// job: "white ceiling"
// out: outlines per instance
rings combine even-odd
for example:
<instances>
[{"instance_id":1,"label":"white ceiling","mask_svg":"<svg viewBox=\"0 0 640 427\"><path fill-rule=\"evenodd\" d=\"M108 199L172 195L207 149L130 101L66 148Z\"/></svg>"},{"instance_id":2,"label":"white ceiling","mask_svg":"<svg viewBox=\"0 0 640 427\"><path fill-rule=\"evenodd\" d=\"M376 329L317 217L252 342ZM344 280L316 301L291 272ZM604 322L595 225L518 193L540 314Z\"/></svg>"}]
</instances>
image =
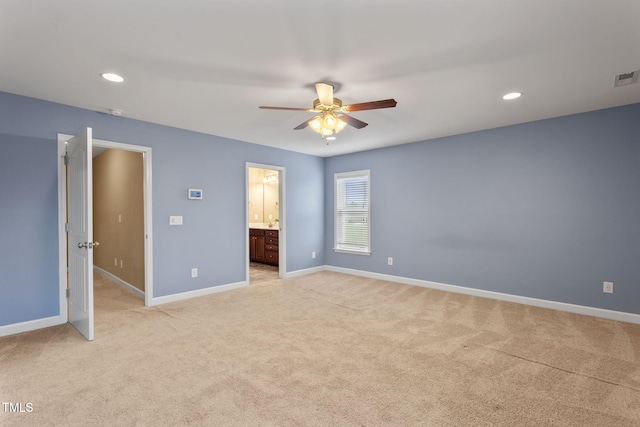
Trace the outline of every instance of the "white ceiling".
<instances>
[{"instance_id":1,"label":"white ceiling","mask_svg":"<svg viewBox=\"0 0 640 427\"><path fill-rule=\"evenodd\" d=\"M616 74L640 69L640 0L623 0L333 0L122 0L100 1L76 0L0 0L0 90L103 112L116 107L126 117L321 156L329 156L640 102L640 83L615 89L613 85ZM360 130L348 127L329 146L311 129L292 130L313 115L305 112L260 110L257 106L268 105L311 108L316 95L312 84L317 81L337 82L336 96L346 104L393 98L399 103L396 108L352 113L370 125ZM109 83L99 76L106 71L116 72L127 78L124 84ZM514 90L525 92L522 98L506 103L500 96Z\"/></svg>"}]
</instances>

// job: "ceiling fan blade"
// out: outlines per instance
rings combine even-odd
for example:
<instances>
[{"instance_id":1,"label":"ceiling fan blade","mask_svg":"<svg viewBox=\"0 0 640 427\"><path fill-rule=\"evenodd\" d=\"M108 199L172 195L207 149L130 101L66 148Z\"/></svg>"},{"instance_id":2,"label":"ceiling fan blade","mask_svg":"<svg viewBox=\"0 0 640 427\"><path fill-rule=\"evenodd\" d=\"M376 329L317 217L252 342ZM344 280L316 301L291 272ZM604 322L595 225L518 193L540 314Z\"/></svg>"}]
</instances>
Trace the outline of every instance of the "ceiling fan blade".
<instances>
[{"instance_id":1,"label":"ceiling fan blade","mask_svg":"<svg viewBox=\"0 0 640 427\"><path fill-rule=\"evenodd\" d=\"M353 117L349 116L345 114L340 114L342 115L337 116L339 120L341 120L345 122L349 125L355 128L360 129L366 127L368 124L364 122Z\"/></svg>"},{"instance_id":2,"label":"ceiling fan blade","mask_svg":"<svg viewBox=\"0 0 640 427\"><path fill-rule=\"evenodd\" d=\"M305 108L283 107L263 106L258 107L261 109L281 110L300 111L313 112L316 110Z\"/></svg>"},{"instance_id":3,"label":"ceiling fan blade","mask_svg":"<svg viewBox=\"0 0 640 427\"><path fill-rule=\"evenodd\" d=\"M342 107L342 110L346 112L353 112L357 111L377 109L386 108L391 108L396 107L397 103L395 99L387 99L383 100L361 103L348 105Z\"/></svg>"},{"instance_id":4,"label":"ceiling fan blade","mask_svg":"<svg viewBox=\"0 0 640 427\"><path fill-rule=\"evenodd\" d=\"M300 130L305 128L309 126L309 122L313 119L310 119L295 127L294 130Z\"/></svg>"},{"instance_id":5,"label":"ceiling fan blade","mask_svg":"<svg viewBox=\"0 0 640 427\"><path fill-rule=\"evenodd\" d=\"M333 86L329 84L319 82L315 84L315 85L318 96L320 103L326 106L333 106L334 103L333 98Z\"/></svg>"}]
</instances>

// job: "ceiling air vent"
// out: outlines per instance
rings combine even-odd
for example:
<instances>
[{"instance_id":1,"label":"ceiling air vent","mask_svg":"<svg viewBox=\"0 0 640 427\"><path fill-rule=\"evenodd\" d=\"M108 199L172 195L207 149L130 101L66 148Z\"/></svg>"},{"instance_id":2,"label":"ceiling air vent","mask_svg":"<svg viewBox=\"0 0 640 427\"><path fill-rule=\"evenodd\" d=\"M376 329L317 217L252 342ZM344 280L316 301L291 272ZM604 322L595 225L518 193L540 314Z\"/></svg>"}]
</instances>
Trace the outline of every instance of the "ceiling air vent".
<instances>
[{"instance_id":1,"label":"ceiling air vent","mask_svg":"<svg viewBox=\"0 0 640 427\"><path fill-rule=\"evenodd\" d=\"M640 74L640 70L636 70L631 72L620 74L615 77L614 87L624 86L638 82L638 75Z\"/></svg>"}]
</instances>

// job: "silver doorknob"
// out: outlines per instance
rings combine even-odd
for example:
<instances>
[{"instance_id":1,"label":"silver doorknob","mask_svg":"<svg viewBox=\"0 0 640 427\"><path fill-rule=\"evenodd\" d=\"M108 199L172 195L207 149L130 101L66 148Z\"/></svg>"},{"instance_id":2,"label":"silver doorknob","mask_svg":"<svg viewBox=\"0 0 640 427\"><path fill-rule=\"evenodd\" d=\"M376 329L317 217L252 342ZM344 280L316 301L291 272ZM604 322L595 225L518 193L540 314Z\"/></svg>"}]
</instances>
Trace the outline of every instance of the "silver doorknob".
<instances>
[{"instance_id":1,"label":"silver doorknob","mask_svg":"<svg viewBox=\"0 0 640 427\"><path fill-rule=\"evenodd\" d=\"M78 244L78 248L84 248L91 249L96 246L99 246L99 242L83 242L85 243L79 242Z\"/></svg>"}]
</instances>

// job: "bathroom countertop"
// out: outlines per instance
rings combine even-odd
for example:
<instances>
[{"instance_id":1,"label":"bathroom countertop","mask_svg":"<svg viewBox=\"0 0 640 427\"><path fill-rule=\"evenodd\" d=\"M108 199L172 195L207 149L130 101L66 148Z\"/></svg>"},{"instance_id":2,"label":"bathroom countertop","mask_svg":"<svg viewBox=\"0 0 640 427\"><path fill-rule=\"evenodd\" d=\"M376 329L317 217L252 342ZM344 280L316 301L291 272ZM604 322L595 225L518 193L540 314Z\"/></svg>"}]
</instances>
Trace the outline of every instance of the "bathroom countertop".
<instances>
[{"instance_id":1,"label":"bathroom countertop","mask_svg":"<svg viewBox=\"0 0 640 427\"><path fill-rule=\"evenodd\" d=\"M249 228L256 229L277 230L279 230L279 224L278 222L274 222L270 228L267 223L251 223L249 224Z\"/></svg>"}]
</instances>

